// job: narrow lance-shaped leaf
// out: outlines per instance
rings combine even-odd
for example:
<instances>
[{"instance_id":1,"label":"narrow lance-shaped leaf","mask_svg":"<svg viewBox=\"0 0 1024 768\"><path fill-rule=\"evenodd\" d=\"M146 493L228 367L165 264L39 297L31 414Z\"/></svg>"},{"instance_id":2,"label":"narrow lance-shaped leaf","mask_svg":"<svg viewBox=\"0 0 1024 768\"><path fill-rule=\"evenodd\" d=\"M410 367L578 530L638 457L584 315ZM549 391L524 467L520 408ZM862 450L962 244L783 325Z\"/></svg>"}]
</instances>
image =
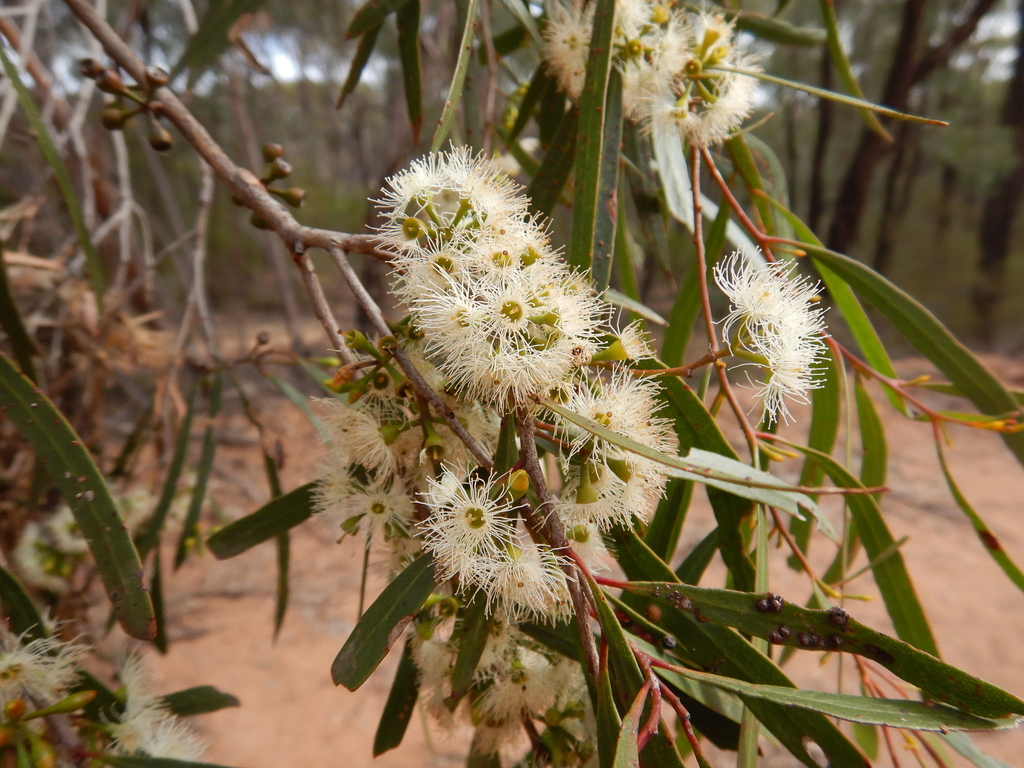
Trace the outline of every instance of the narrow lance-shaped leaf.
<instances>
[{"instance_id":1,"label":"narrow lance-shaped leaf","mask_svg":"<svg viewBox=\"0 0 1024 768\"><path fill-rule=\"evenodd\" d=\"M409 0L367 0L354 13L346 30L345 36L350 39L360 36L382 24L389 15L405 5Z\"/></svg>"},{"instance_id":2,"label":"narrow lance-shaped leaf","mask_svg":"<svg viewBox=\"0 0 1024 768\"><path fill-rule=\"evenodd\" d=\"M210 420L206 427L192 495L180 535L174 561L175 569L179 568L184 562L190 547L195 541L198 535L198 523L205 499L208 480L212 469L216 448L216 443L213 430L213 421L220 411L222 388L222 375L218 371L213 378L210 401L209 416Z\"/></svg>"},{"instance_id":3,"label":"narrow lance-shaped leaf","mask_svg":"<svg viewBox=\"0 0 1024 768\"><path fill-rule=\"evenodd\" d=\"M618 142L612 147L605 147L606 119L618 120L621 134L621 76L613 67L613 37L615 25L615 0L594 0L593 28L583 88L579 101L579 128L577 138L577 151L579 158L576 168L576 186L574 199L572 235L568 259L571 266L581 270L590 269L594 255L602 203L602 172L606 151L612 151L618 160ZM618 103L609 109L609 97L617 99ZM611 248L612 242L607 240L607 247ZM614 208L609 215L615 216Z\"/></svg>"},{"instance_id":4,"label":"narrow lance-shaped leaf","mask_svg":"<svg viewBox=\"0 0 1024 768\"><path fill-rule=\"evenodd\" d=\"M142 560L157 546L161 532L177 491L177 484L185 464L190 441L195 402L198 391L198 382L196 382L190 395L185 415L179 428L172 457L156 508L139 537L138 548Z\"/></svg>"},{"instance_id":5,"label":"narrow lance-shaped leaf","mask_svg":"<svg viewBox=\"0 0 1024 768\"><path fill-rule=\"evenodd\" d=\"M168 640L163 592L162 560L158 541L155 551L153 562L153 571L150 583L150 590L154 613L156 628L153 644L162 654L166 654L168 650Z\"/></svg>"},{"instance_id":6,"label":"narrow lance-shaped leaf","mask_svg":"<svg viewBox=\"0 0 1024 768\"><path fill-rule=\"evenodd\" d=\"M451 129L463 91L463 86L470 60L473 46L474 28L478 11L479 0L468 0L465 24L462 34L458 59L446 101L436 130L431 145L431 152L437 152L440 148Z\"/></svg>"},{"instance_id":7,"label":"narrow lance-shaped leaf","mask_svg":"<svg viewBox=\"0 0 1024 768\"><path fill-rule=\"evenodd\" d=\"M419 0L408 0L398 10L396 16L398 35L399 58L401 63L407 111L412 132L414 145L418 145L423 116L422 105L422 91L419 36L421 9Z\"/></svg>"},{"instance_id":8,"label":"narrow lance-shaped leaf","mask_svg":"<svg viewBox=\"0 0 1024 768\"><path fill-rule=\"evenodd\" d=\"M994 416L1001 416L1019 412L1020 406L1016 399L980 361L977 357L955 338L929 310L870 268L847 257L824 248L807 245L806 250L819 266L823 265L838 275L873 306L885 315L902 335L922 354L938 367L952 383L958 387L983 414ZM1024 465L1024 432L1001 435L1019 461Z\"/></svg>"},{"instance_id":9,"label":"narrow lance-shaped leaf","mask_svg":"<svg viewBox=\"0 0 1024 768\"><path fill-rule=\"evenodd\" d=\"M948 126L947 122L908 114L860 99L830 91L806 84L777 77L761 71L728 66L719 64L707 68L713 71L729 72L756 78L765 81L803 91L824 98L855 107L870 110L894 119L940 126Z\"/></svg>"},{"instance_id":10,"label":"narrow lance-shaped leaf","mask_svg":"<svg viewBox=\"0 0 1024 768\"><path fill-rule=\"evenodd\" d=\"M361 618L332 664L331 671L333 682L353 691L360 687L377 667L411 621L415 613L420 610L436 585L433 568L433 558L429 555L421 555L389 584Z\"/></svg>"},{"instance_id":11,"label":"narrow lance-shaped leaf","mask_svg":"<svg viewBox=\"0 0 1024 768\"><path fill-rule=\"evenodd\" d=\"M363 71L374 49L378 35L384 23L380 22L365 31L361 37L349 68L348 73L335 107L340 110L343 106L347 98L358 86Z\"/></svg>"},{"instance_id":12,"label":"narrow lance-shaped leaf","mask_svg":"<svg viewBox=\"0 0 1024 768\"><path fill-rule=\"evenodd\" d=\"M451 696L453 701L458 701L472 685L479 661L482 656L492 628L492 621L486 611L487 601L482 594L477 594L466 607L459 635L458 654L451 675Z\"/></svg>"},{"instance_id":13,"label":"narrow lance-shaped leaf","mask_svg":"<svg viewBox=\"0 0 1024 768\"><path fill-rule=\"evenodd\" d=\"M850 95L858 99L863 99L864 95L854 74L848 57L842 43L838 21L835 11L834 0L818 0L827 35L827 43L832 64L835 68L844 87ZM860 108L859 111L866 126L884 138L891 141L891 137L879 121L874 112L866 108Z\"/></svg>"},{"instance_id":14,"label":"narrow lance-shaped leaf","mask_svg":"<svg viewBox=\"0 0 1024 768\"><path fill-rule=\"evenodd\" d=\"M666 474L710 485L736 495L776 507L799 517L801 507L817 517L820 530L834 540L838 540L838 535L814 503L805 494L795 491L781 480L728 457L694 448L684 457L673 457L625 437L556 403L541 400L544 407L603 440L661 464Z\"/></svg>"},{"instance_id":15,"label":"narrow lance-shaped leaf","mask_svg":"<svg viewBox=\"0 0 1024 768\"><path fill-rule=\"evenodd\" d=\"M18 580L7 569L0 566L0 610L6 619L11 630L18 635L24 635L28 641L44 638L48 636L43 618L30 597Z\"/></svg>"},{"instance_id":16,"label":"narrow lance-shaped leaf","mask_svg":"<svg viewBox=\"0 0 1024 768\"><path fill-rule=\"evenodd\" d=\"M407 642L403 651L389 695L384 707L373 744L373 756L376 757L400 745L412 716L412 711L418 696L418 671L411 650L411 644Z\"/></svg>"},{"instance_id":17,"label":"narrow lance-shaped leaf","mask_svg":"<svg viewBox=\"0 0 1024 768\"><path fill-rule=\"evenodd\" d=\"M255 512L231 523L213 534L207 541L207 546L218 559L227 559L239 555L252 547L276 537L308 519L315 512L313 502L316 483L309 483L273 500Z\"/></svg>"},{"instance_id":18,"label":"narrow lance-shaped leaf","mask_svg":"<svg viewBox=\"0 0 1024 768\"><path fill-rule=\"evenodd\" d=\"M0 328L6 333L14 353L14 358L24 374L34 382L38 382L38 378L32 357L37 354L37 350L22 321L9 284L3 253L2 243L0 245Z\"/></svg>"},{"instance_id":19,"label":"narrow lance-shaped leaf","mask_svg":"<svg viewBox=\"0 0 1024 768\"><path fill-rule=\"evenodd\" d=\"M624 717L619 731L613 764L614 768L640 768L638 744L638 733L640 724L644 714L644 708L649 696L649 691L648 687L643 687L637 694Z\"/></svg>"},{"instance_id":20,"label":"narrow lance-shaped leaf","mask_svg":"<svg viewBox=\"0 0 1024 768\"><path fill-rule=\"evenodd\" d=\"M874 497L869 494L855 494L845 497L851 514L868 556L873 561L872 570L892 622L900 638L928 653L939 657L937 645L901 554ZM787 445L817 460L837 485L850 488L863 488L862 484L844 467L829 456L794 443L783 441Z\"/></svg>"},{"instance_id":21,"label":"narrow lance-shaped leaf","mask_svg":"<svg viewBox=\"0 0 1024 768\"><path fill-rule=\"evenodd\" d=\"M849 721L895 727L910 730L947 732L961 730L971 731L998 730L1016 727L1019 718L1007 718L999 720L982 718L945 705L908 700L898 700L759 685L676 666L669 670L657 671L668 679L674 674L750 697L770 701L784 706L797 707Z\"/></svg>"},{"instance_id":22,"label":"narrow lance-shaped leaf","mask_svg":"<svg viewBox=\"0 0 1024 768\"><path fill-rule=\"evenodd\" d=\"M33 99L3 47L0 45L0 62L8 79L14 87L19 102L34 133L44 158L53 171L76 233L79 244L85 256L89 281L101 315L103 310L104 279L102 264L95 249L67 168L53 141L49 131L42 119Z\"/></svg>"},{"instance_id":23,"label":"narrow lance-shaped leaf","mask_svg":"<svg viewBox=\"0 0 1024 768\"><path fill-rule=\"evenodd\" d=\"M152 639L156 632L152 604L143 584L141 562L103 478L75 431L49 399L4 356L0 354L0 408L29 442L68 504L90 550L118 620L129 635L146 640Z\"/></svg>"},{"instance_id":24,"label":"narrow lance-shaped leaf","mask_svg":"<svg viewBox=\"0 0 1024 768\"><path fill-rule=\"evenodd\" d=\"M162 700L170 712L180 717L187 717L210 713L226 708L240 706L240 701L234 696L223 692L212 686L204 685L183 690L163 696Z\"/></svg>"},{"instance_id":25,"label":"narrow lance-shaped leaf","mask_svg":"<svg viewBox=\"0 0 1024 768\"><path fill-rule=\"evenodd\" d=\"M509 142L515 140L526 126L536 107L548 90L556 87L554 80L548 73L545 63L541 62L538 66L520 103L515 121L506 138ZM519 0L509 0L509 2L519 2Z\"/></svg>"},{"instance_id":26,"label":"narrow lance-shaped leaf","mask_svg":"<svg viewBox=\"0 0 1024 768\"><path fill-rule=\"evenodd\" d=\"M574 163L577 151L576 138L579 115L578 109L573 108L566 112L559 124L537 173L531 181L526 193L531 201L530 205L533 212L547 216L551 215L565 186Z\"/></svg>"},{"instance_id":27,"label":"narrow lance-shaped leaf","mask_svg":"<svg viewBox=\"0 0 1024 768\"><path fill-rule=\"evenodd\" d=\"M217 57L230 46L230 29L245 14L256 13L266 0L219 0L211 3L196 32L190 39L181 57L172 69L172 77L189 69L189 82L194 83L203 70L215 62Z\"/></svg>"},{"instance_id":28,"label":"narrow lance-shaped leaf","mask_svg":"<svg viewBox=\"0 0 1024 768\"><path fill-rule=\"evenodd\" d=\"M936 447L941 467L951 494L958 505L970 521L972 526L985 549L996 562L1012 582L1024 592L1024 574L1004 550L1001 543L984 520L976 511L959 488L949 468L941 442L937 438Z\"/></svg>"},{"instance_id":29,"label":"narrow lance-shaped leaf","mask_svg":"<svg viewBox=\"0 0 1024 768\"><path fill-rule=\"evenodd\" d=\"M878 632L858 622L843 609L815 610L785 601L772 593L760 594L698 587L673 583L631 582L624 588L631 593L645 596L672 609L698 616L702 620L733 627L741 632L768 640L778 645L810 650L852 653L872 660L925 691L937 701L985 718L1002 718L1014 714L1024 714L1024 702L1011 694L906 643Z\"/></svg>"}]
</instances>

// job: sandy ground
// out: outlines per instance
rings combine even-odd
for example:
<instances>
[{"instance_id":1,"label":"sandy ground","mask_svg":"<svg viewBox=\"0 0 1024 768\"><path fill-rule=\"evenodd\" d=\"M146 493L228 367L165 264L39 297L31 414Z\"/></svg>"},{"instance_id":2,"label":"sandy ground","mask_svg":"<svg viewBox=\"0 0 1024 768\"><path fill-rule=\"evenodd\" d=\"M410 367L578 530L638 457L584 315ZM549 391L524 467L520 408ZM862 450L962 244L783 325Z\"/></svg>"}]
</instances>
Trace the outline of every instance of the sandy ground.
<instances>
[{"instance_id":1,"label":"sandy ground","mask_svg":"<svg viewBox=\"0 0 1024 768\"><path fill-rule=\"evenodd\" d=\"M169 691L208 683L239 696L243 706L199 718L197 723L210 744L209 761L248 768L309 765L369 767L373 736L390 684L396 659L390 657L358 693L333 687L328 668L356 621L361 552L353 541L337 546L324 526L313 520L293 532L291 606L281 637L273 643L274 546L267 544L229 561L194 555L182 570L166 578L172 649L166 657L152 656L162 689ZM902 550L945 659L1024 698L1024 597L1006 578L984 550L947 491L938 469L929 425L906 421L886 407L892 490L882 506L895 537L910 536ZM965 493L1018 563L1024 563L1024 526L1021 521L1024 472L995 434L959 429L949 456ZM284 480L287 489L314 478L320 449L316 435L295 408L283 403L263 402L271 435L287 447ZM219 497L234 499L227 512L234 517L260 506L267 492L255 445L222 451L215 478ZM380 768L461 764L467 745L464 734L449 738L427 729L417 714L401 747L375 761ZM785 667L799 684L833 691L838 677L835 659L821 667L819 653L801 653ZM979 747L1012 765L1024 765L1024 731L974 737ZM781 549L772 564L772 588L791 600L804 601L810 592L806 577L788 569ZM676 558L681 558L714 524L703 494L697 494ZM889 626L880 600L847 603L854 617L885 631ZM822 571L832 555L821 538L811 553L813 564ZM721 586L723 569L716 561L702 584ZM849 587L852 592L874 594L871 577L863 577ZM895 741L902 765L916 764L897 736ZM784 766L794 762L769 750L765 764ZM900 373L913 374L926 369L920 362L907 361ZM844 666L845 689L853 691L853 666ZM714 766L730 765L729 755L713 755ZM1012 382L1019 372L1003 366L1003 374ZM241 419L227 427L245 432Z\"/></svg>"}]
</instances>

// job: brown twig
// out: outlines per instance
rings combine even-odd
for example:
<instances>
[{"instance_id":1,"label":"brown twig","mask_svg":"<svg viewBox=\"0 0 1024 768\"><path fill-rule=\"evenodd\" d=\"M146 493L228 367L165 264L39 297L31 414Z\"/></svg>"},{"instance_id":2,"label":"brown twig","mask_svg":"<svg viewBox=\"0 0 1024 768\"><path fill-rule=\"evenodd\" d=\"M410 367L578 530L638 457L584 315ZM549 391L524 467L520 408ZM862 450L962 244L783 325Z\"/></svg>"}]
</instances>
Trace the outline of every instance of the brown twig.
<instances>
[{"instance_id":1,"label":"brown twig","mask_svg":"<svg viewBox=\"0 0 1024 768\"><path fill-rule=\"evenodd\" d=\"M697 369L713 363L720 359L732 354L728 347L716 350L710 351L693 362L676 368L656 369L631 369L633 374L638 377L655 377L676 376L689 379Z\"/></svg>"},{"instance_id":2,"label":"brown twig","mask_svg":"<svg viewBox=\"0 0 1024 768\"><path fill-rule=\"evenodd\" d=\"M597 650L590 624L590 606L593 601L592 595L588 601L589 583L589 572L577 558L573 558L560 518L554 512L554 500L549 489L540 464L536 449L533 419L527 408L517 408L516 421L521 446L520 450L524 468L528 474L534 489L540 501L540 520L534 519L531 527L538 527L556 553L568 557L573 562L564 566L571 598L576 616L577 628L580 638L588 671L594 681L599 680L599 666Z\"/></svg>"},{"instance_id":3,"label":"brown twig","mask_svg":"<svg viewBox=\"0 0 1024 768\"><path fill-rule=\"evenodd\" d=\"M747 215L717 168L708 149L704 147L701 151L708 167L709 172L725 198L744 226L757 241L768 261L775 262L770 246L770 239L754 223Z\"/></svg>"}]
</instances>

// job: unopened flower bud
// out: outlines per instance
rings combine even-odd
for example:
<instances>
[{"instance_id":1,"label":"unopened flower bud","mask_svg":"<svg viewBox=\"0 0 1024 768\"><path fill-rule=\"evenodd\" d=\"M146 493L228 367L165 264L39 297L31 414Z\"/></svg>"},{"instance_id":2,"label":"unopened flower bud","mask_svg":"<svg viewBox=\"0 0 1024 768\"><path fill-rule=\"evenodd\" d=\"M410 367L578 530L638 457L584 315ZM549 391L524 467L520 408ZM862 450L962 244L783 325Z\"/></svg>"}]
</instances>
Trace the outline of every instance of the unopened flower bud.
<instances>
[{"instance_id":1,"label":"unopened flower bud","mask_svg":"<svg viewBox=\"0 0 1024 768\"><path fill-rule=\"evenodd\" d=\"M520 499L529 489L530 485L530 481L528 473L522 469L518 469L509 475L508 488L508 494L515 500Z\"/></svg>"},{"instance_id":2,"label":"unopened flower bud","mask_svg":"<svg viewBox=\"0 0 1024 768\"><path fill-rule=\"evenodd\" d=\"M292 167L290 163L280 158L271 162L266 166L265 177L266 183L285 178L291 175L292 171Z\"/></svg>"},{"instance_id":3,"label":"unopened flower bud","mask_svg":"<svg viewBox=\"0 0 1024 768\"><path fill-rule=\"evenodd\" d=\"M102 91L113 94L122 94L127 90L119 74L114 69L104 69L96 77L97 87Z\"/></svg>"},{"instance_id":4,"label":"unopened flower bud","mask_svg":"<svg viewBox=\"0 0 1024 768\"><path fill-rule=\"evenodd\" d=\"M293 187L282 190L269 190L287 204L295 208L301 208L304 202L306 192L303 188Z\"/></svg>"},{"instance_id":5,"label":"unopened flower bud","mask_svg":"<svg viewBox=\"0 0 1024 768\"><path fill-rule=\"evenodd\" d=\"M128 115L125 111L115 107L109 107L103 110L101 117L101 123L107 130L121 130L126 122Z\"/></svg>"},{"instance_id":6,"label":"unopened flower bud","mask_svg":"<svg viewBox=\"0 0 1024 768\"><path fill-rule=\"evenodd\" d=\"M370 355L378 360L382 360L382 355L378 350L362 332L356 329L353 329L343 334L343 339L347 347Z\"/></svg>"},{"instance_id":7,"label":"unopened flower bud","mask_svg":"<svg viewBox=\"0 0 1024 768\"><path fill-rule=\"evenodd\" d=\"M0 726L0 748L2 748L10 742L14 735L14 731L12 728L5 726Z\"/></svg>"},{"instance_id":8,"label":"unopened flower bud","mask_svg":"<svg viewBox=\"0 0 1024 768\"><path fill-rule=\"evenodd\" d=\"M272 163L276 160L283 157L285 153L285 149L282 145L273 143L265 143L262 147L262 156L267 163Z\"/></svg>"},{"instance_id":9,"label":"unopened flower bud","mask_svg":"<svg viewBox=\"0 0 1024 768\"><path fill-rule=\"evenodd\" d=\"M75 712L81 709L92 701L97 696L97 691L93 690L86 690L73 693L56 703L45 708L33 712L24 719L28 720L55 714L66 714Z\"/></svg>"},{"instance_id":10,"label":"unopened flower bud","mask_svg":"<svg viewBox=\"0 0 1024 768\"><path fill-rule=\"evenodd\" d=\"M259 229L269 230L273 229L272 225L264 218L254 211L250 217L250 223L255 227Z\"/></svg>"},{"instance_id":11,"label":"unopened flower bud","mask_svg":"<svg viewBox=\"0 0 1024 768\"><path fill-rule=\"evenodd\" d=\"M167 85L169 81L169 75L166 71L159 67L151 66L146 69L146 79L150 90Z\"/></svg>"},{"instance_id":12,"label":"unopened flower bud","mask_svg":"<svg viewBox=\"0 0 1024 768\"><path fill-rule=\"evenodd\" d=\"M83 76L91 79L99 76L104 71L104 67L99 62L92 58L86 58L81 60L80 65L80 71Z\"/></svg>"},{"instance_id":13,"label":"unopened flower bud","mask_svg":"<svg viewBox=\"0 0 1024 768\"><path fill-rule=\"evenodd\" d=\"M155 150L161 152L169 150L173 145L173 138L167 130L158 126L154 126L148 137L149 144Z\"/></svg>"},{"instance_id":14,"label":"unopened flower bud","mask_svg":"<svg viewBox=\"0 0 1024 768\"><path fill-rule=\"evenodd\" d=\"M26 705L24 700L20 698L16 698L7 702L4 707L4 715L9 720L19 720L25 713L26 709Z\"/></svg>"}]
</instances>

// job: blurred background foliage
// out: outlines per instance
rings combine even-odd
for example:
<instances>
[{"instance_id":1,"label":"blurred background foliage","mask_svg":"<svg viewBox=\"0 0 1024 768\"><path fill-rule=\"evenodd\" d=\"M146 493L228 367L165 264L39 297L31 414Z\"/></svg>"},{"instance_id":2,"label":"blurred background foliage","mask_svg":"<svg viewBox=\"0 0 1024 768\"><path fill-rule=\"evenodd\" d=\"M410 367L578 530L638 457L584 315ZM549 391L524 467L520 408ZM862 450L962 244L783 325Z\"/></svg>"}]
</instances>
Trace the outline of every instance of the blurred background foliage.
<instances>
[{"instance_id":1,"label":"blurred background foliage","mask_svg":"<svg viewBox=\"0 0 1024 768\"><path fill-rule=\"evenodd\" d=\"M787 178L791 207L834 248L874 265L929 306L955 332L973 343L1013 351L1024 342L1024 305L1014 299L1024 285L1024 238L1014 225L1024 187L1024 70L1021 60L1023 0L835 0L840 34L867 99L951 122L946 130L905 123L890 126L894 141L888 144L867 130L854 111L803 93L762 83L752 134L763 141L762 170L778 195ZM258 170L260 144L270 140L284 145L295 170L290 182L308 191L300 219L308 224L355 232L374 222L366 197L374 197L383 179L425 148L425 137L415 142L407 120L393 15L385 24L359 85L339 111L334 108L357 45L344 34L355 4L317 0L253 2L229 30L230 50L199 72L190 71L189 105L231 156ZM287 312L294 337L305 299L280 245L264 233L244 225L244 215L218 187L210 223L208 275L212 303L218 312ZM162 156L149 151L140 125L124 131L132 163L135 197L148 221L157 255L187 234L197 203L198 171L192 151L181 142ZM12 208L39 195L48 177L27 127L16 114L0 155L0 208L5 208L7 247L46 257L67 247L62 213L51 196L26 227L14 227ZM178 3L115 0L107 13L114 26L150 61L170 68L181 56L188 38ZM421 34L425 136L429 136L443 105L457 47L455 2L425 1ZM64 6L47 4L35 48L40 64L56 85L45 103L59 116L59 101L83 86L73 60L88 52ZM839 88L825 45L777 45L761 39L755 43L768 72L812 84ZM527 82L538 60L531 45L515 46L515 19L504 4L494 4L489 26L504 54L498 69L499 90L509 96ZM112 172L112 149L96 114L84 123L97 174L97 214L104 219L116 204L117 193L103 183ZM819 3L743 0L741 9L777 16L798 27L822 28ZM181 247L164 257L161 305L172 318L184 303L189 271ZM106 264L116 262L114 237L100 247ZM678 232L672 248L686 259L687 239ZM380 285L379 265L368 264L367 280ZM479 63L469 78L486 75Z\"/></svg>"}]
</instances>

